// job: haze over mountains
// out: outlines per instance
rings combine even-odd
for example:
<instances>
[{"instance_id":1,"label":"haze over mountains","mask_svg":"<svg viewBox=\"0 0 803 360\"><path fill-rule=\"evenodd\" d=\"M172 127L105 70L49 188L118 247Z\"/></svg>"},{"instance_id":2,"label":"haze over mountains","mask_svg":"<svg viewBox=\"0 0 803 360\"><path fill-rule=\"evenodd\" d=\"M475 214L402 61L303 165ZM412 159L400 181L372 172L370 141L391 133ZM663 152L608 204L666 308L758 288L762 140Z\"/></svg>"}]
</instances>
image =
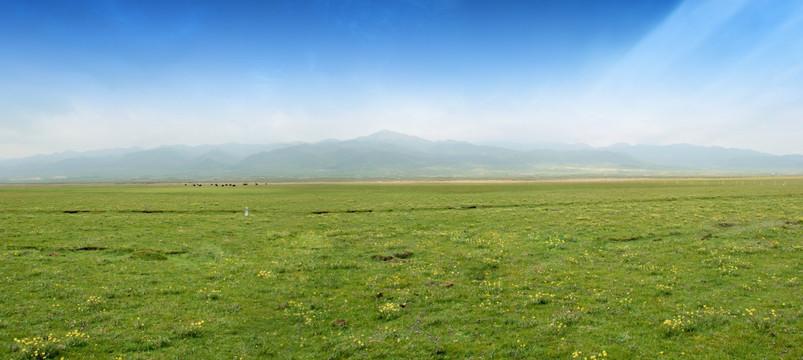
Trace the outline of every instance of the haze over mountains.
<instances>
[{"instance_id":1,"label":"haze over mountains","mask_svg":"<svg viewBox=\"0 0 803 360\"><path fill-rule=\"evenodd\" d=\"M315 143L297 143L254 145L233 144L191 146L179 145L149 149L133 148L63 153L0 161L0 182L181 181L252 180L405 179L518 178L539 178L585 176L624 177L629 176L716 175L749 174L803 174L803 155L778 156L749 150L683 145L656 146L619 144L602 148L594 148L581 144L509 144L480 145L458 141L432 141L386 130L371 135L343 141L327 140Z\"/></svg>"}]
</instances>

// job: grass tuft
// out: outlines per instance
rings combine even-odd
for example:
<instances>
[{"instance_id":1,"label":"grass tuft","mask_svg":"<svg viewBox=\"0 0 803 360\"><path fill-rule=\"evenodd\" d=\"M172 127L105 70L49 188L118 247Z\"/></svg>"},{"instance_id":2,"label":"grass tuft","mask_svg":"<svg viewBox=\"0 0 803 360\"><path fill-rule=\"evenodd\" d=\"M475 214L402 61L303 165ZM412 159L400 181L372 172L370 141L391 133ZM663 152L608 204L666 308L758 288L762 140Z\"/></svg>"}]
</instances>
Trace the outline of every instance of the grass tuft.
<instances>
[{"instance_id":1,"label":"grass tuft","mask_svg":"<svg viewBox=\"0 0 803 360\"><path fill-rule=\"evenodd\" d=\"M128 256L132 259L145 260L167 260L167 256L159 251L147 249L141 249L135 251Z\"/></svg>"}]
</instances>

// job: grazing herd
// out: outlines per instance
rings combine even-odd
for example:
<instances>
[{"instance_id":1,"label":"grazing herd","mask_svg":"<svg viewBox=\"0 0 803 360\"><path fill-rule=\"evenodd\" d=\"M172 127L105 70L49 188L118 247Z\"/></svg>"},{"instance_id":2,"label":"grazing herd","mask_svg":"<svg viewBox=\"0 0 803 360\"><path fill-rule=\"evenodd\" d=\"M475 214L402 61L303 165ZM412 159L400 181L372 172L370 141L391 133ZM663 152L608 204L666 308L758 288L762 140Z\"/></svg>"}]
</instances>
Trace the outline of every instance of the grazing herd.
<instances>
[{"instance_id":1,"label":"grazing herd","mask_svg":"<svg viewBox=\"0 0 803 360\"><path fill-rule=\"evenodd\" d=\"M237 185L238 184L228 183L222 184L214 183L210 183L209 186L213 186L217 187L220 186L225 187L227 186L232 187L236 187ZM201 187L204 185L200 183L194 183L190 186L197 187ZM249 183L244 183L241 185L245 186L249 185ZM257 186L260 184L255 182L253 185ZM184 186L188 186L190 185L185 183ZM269 183L265 183L266 186Z\"/></svg>"}]
</instances>

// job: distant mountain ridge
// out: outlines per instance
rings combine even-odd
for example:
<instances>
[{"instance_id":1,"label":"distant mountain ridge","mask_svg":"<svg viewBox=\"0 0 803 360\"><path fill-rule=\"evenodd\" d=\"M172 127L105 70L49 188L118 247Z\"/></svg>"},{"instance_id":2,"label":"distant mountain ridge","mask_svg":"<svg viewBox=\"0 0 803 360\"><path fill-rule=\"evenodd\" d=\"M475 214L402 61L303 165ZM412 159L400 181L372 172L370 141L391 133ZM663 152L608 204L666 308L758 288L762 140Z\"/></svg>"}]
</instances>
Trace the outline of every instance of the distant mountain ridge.
<instances>
[{"instance_id":1,"label":"distant mountain ridge","mask_svg":"<svg viewBox=\"0 0 803 360\"><path fill-rule=\"evenodd\" d=\"M775 155L742 149L732 149L720 147L706 147L684 144L678 144L662 146L648 145L637 145L617 144L603 149L625 154L651 162L668 166L682 168L694 168L715 170L738 171L752 169L752 171L779 171L800 170L802 155Z\"/></svg>"},{"instance_id":2,"label":"distant mountain ridge","mask_svg":"<svg viewBox=\"0 0 803 360\"><path fill-rule=\"evenodd\" d=\"M252 145L234 144L188 146L184 145L164 146L152 149L133 148L63 153L0 161L0 182L89 181L119 181L148 179L158 181L192 181L234 179L402 179L425 178L529 178L571 176L645 176L755 174L803 174L803 155L780 156L749 150L679 144L663 146L619 144L596 149L583 144L566 144L544 143L512 148L490 145L479 145L454 140L434 141L390 131L381 132L349 140L325 140L320 142Z\"/></svg>"}]
</instances>

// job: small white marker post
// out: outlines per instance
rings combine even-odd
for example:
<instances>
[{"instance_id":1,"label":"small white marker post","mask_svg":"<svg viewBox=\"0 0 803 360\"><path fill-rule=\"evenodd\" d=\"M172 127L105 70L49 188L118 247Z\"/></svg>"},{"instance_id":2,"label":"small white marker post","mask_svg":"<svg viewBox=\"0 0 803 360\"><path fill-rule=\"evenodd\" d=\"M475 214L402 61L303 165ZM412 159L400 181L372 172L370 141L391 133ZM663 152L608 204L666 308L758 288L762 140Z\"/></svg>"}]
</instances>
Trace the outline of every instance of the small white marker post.
<instances>
[{"instance_id":1,"label":"small white marker post","mask_svg":"<svg viewBox=\"0 0 803 360\"><path fill-rule=\"evenodd\" d=\"M244 215L247 216L249 216L249 210L247 206L246 206L244 211Z\"/></svg>"}]
</instances>

